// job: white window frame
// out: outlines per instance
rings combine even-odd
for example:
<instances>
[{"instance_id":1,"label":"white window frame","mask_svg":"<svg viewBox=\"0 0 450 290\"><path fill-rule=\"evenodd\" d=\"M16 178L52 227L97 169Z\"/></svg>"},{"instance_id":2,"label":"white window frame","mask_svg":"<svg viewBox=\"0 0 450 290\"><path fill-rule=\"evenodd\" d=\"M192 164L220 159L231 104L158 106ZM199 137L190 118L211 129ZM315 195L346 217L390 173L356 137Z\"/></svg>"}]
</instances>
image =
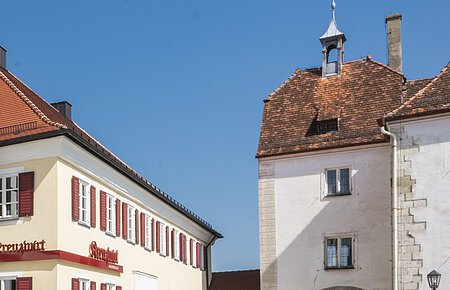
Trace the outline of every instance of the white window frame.
<instances>
[{"instance_id":1,"label":"white window frame","mask_svg":"<svg viewBox=\"0 0 450 290\"><path fill-rule=\"evenodd\" d=\"M144 223L145 232L144 241L144 248L150 251L153 251L152 244L151 218L149 215L145 214Z\"/></svg>"},{"instance_id":2,"label":"white window frame","mask_svg":"<svg viewBox=\"0 0 450 290\"><path fill-rule=\"evenodd\" d=\"M343 167L339 167L327 168L325 171L325 191L323 195L328 196L352 195L352 179L353 175L352 172L352 168L349 166L341 166ZM349 174L348 179L348 192L342 192L341 187L341 182L340 178L341 172L344 169L348 169ZM329 193L329 188L330 186L328 182L328 173L332 171L336 171L336 192L334 193Z\"/></svg>"},{"instance_id":3,"label":"white window frame","mask_svg":"<svg viewBox=\"0 0 450 290\"><path fill-rule=\"evenodd\" d=\"M330 235L324 236L324 264L325 270L346 269L354 269L356 262L356 238L355 234L351 233L345 233L347 234ZM351 265L347 266L341 266L342 244L342 240L347 238L351 239ZM327 241L333 239L337 240L336 266L328 266L328 256Z\"/></svg>"},{"instance_id":4,"label":"white window frame","mask_svg":"<svg viewBox=\"0 0 450 290\"><path fill-rule=\"evenodd\" d=\"M17 277L0 277L0 289L6 289L5 282L8 281L16 281L16 288L17 286Z\"/></svg>"},{"instance_id":5,"label":"white window frame","mask_svg":"<svg viewBox=\"0 0 450 290\"><path fill-rule=\"evenodd\" d=\"M82 290L90 290L90 280L82 278L78 278L79 282L79 289Z\"/></svg>"},{"instance_id":6,"label":"white window frame","mask_svg":"<svg viewBox=\"0 0 450 290\"><path fill-rule=\"evenodd\" d=\"M110 283L106 283L106 290L115 290L116 289L115 284Z\"/></svg>"},{"instance_id":7,"label":"white window frame","mask_svg":"<svg viewBox=\"0 0 450 290\"><path fill-rule=\"evenodd\" d=\"M174 241L173 239L174 246L173 244L174 250L174 258L176 261L180 261L180 232L178 230L174 229Z\"/></svg>"},{"instance_id":8,"label":"white window frame","mask_svg":"<svg viewBox=\"0 0 450 290\"><path fill-rule=\"evenodd\" d=\"M162 222L160 222L160 255L165 256L167 256L166 249L166 225Z\"/></svg>"},{"instance_id":9,"label":"white window frame","mask_svg":"<svg viewBox=\"0 0 450 290\"><path fill-rule=\"evenodd\" d=\"M116 198L110 194L106 194L106 233L110 234L114 236L116 235Z\"/></svg>"},{"instance_id":10,"label":"white window frame","mask_svg":"<svg viewBox=\"0 0 450 290\"><path fill-rule=\"evenodd\" d=\"M0 220L14 219L18 219L19 207L19 173L9 173L7 174L0 175L1 183L0 192L0 196L1 204L0 202L1 211ZM6 196L7 192L6 185L6 180L9 178L15 178L16 182L15 187L7 191L16 191L15 195L13 194L10 202L8 202L8 205L11 205L11 214L6 216L7 208ZM14 198L12 198L15 197L15 201Z\"/></svg>"},{"instance_id":11,"label":"white window frame","mask_svg":"<svg viewBox=\"0 0 450 290\"><path fill-rule=\"evenodd\" d=\"M128 205L127 221L128 225L127 241L134 243L136 242L136 238L135 229L136 229L135 222L135 216L136 214L134 206Z\"/></svg>"},{"instance_id":12,"label":"white window frame","mask_svg":"<svg viewBox=\"0 0 450 290\"><path fill-rule=\"evenodd\" d=\"M193 238L192 255L193 255L192 260L193 261L192 265L195 269L197 266L197 241L194 239Z\"/></svg>"},{"instance_id":13,"label":"white window frame","mask_svg":"<svg viewBox=\"0 0 450 290\"><path fill-rule=\"evenodd\" d=\"M91 200L89 183L79 179L79 208L78 206L79 214L79 218L78 223L89 227L91 226ZM83 208L83 199L85 199L85 208ZM85 212L85 220L83 220L83 212ZM82 195L85 194L85 196Z\"/></svg>"}]
</instances>

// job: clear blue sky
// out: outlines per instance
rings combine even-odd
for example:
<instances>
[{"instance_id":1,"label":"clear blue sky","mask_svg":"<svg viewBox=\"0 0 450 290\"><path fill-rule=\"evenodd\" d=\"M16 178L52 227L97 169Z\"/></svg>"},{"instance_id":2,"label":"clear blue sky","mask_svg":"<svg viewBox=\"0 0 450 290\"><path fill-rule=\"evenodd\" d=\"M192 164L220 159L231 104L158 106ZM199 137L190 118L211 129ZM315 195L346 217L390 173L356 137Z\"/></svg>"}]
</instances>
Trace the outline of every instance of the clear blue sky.
<instances>
[{"instance_id":1,"label":"clear blue sky","mask_svg":"<svg viewBox=\"0 0 450 290\"><path fill-rule=\"evenodd\" d=\"M0 43L8 49L8 68L49 102L68 100L73 106L73 118L84 128L145 177L212 224L226 237L214 246L214 270L259 268L257 193L257 162L255 158L264 98L297 69L320 66L321 60L321 47L318 39L328 26L331 17L330 0L311 1L299 0L237 0L219 1L81 0L75 1L45 0L35 1L15 0L2 2L0 22ZM337 20L339 27L347 36L345 54L347 61L371 54L376 60L386 63L386 38L384 17L393 12L404 13L403 40L404 70L408 79L430 77L439 72L450 60L450 0L419 1L403 0L337 0Z\"/></svg>"}]
</instances>

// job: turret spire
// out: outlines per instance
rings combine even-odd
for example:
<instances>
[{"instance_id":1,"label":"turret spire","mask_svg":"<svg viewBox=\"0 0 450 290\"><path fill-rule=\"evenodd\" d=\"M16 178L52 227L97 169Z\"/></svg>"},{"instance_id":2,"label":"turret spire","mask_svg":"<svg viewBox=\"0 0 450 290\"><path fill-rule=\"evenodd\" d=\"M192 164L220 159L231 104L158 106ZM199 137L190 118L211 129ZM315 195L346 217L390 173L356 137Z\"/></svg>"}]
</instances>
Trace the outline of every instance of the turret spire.
<instances>
[{"instance_id":1,"label":"turret spire","mask_svg":"<svg viewBox=\"0 0 450 290\"><path fill-rule=\"evenodd\" d=\"M335 20L335 12L336 4L334 0L332 0L331 9L332 7L332 19Z\"/></svg>"}]
</instances>

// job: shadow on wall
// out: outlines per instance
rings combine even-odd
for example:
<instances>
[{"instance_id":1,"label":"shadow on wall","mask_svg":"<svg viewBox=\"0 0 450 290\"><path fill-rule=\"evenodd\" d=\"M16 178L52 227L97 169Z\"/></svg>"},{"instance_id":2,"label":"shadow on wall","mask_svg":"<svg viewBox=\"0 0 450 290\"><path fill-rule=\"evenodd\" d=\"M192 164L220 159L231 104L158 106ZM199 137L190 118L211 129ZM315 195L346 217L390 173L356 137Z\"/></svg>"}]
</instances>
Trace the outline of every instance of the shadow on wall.
<instances>
[{"instance_id":1,"label":"shadow on wall","mask_svg":"<svg viewBox=\"0 0 450 290\"><path fill-rule=\"evenodd\" d=\"M390 289L392 281L391 272L391 224L389 170L389 162L385 171L382 162L381 167L375 178L364 178L355 173L352 194L343 196L320 197L320 192L308 192L304 189L300 188L304 183L298 181L298 177L312 180L313 176L306 173L302 176L296 175L277 177L276 212L277 257L262 275L262 283L269 284L276 287L271 289L294 290L302 289L321 290L339 290ZM325 270L325 237L350 236L354 237L353 269L341 269ZM375 165L364 162L363 167L369 168ZM276 282L266 283L275 276Z\"/></svg>"}]
</instances>

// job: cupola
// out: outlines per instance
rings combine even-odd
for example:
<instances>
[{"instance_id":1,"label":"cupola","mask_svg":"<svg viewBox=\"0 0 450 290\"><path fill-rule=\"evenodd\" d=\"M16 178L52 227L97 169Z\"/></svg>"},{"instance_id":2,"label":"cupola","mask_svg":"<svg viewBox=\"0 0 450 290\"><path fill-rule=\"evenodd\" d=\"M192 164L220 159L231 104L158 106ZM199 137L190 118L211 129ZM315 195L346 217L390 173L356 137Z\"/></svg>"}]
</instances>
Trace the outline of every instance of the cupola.
<instances>
[{"instance_id":1,"label":"cupola","mask_svg":"<svg viewBox=\"0 0 450 290\"><path fill-rule=\"evenodd\" d=\"M320 38L322 45L322 77L325 78L329 76L336 75L340 75L342 71L343 62L344 58L344 43L346 39L345 35L338 28L336 23L335 14L336 2L333 0L331 5L332 11L332 19L329 25L328 29Z\"/></svg>"}]
</instances>

